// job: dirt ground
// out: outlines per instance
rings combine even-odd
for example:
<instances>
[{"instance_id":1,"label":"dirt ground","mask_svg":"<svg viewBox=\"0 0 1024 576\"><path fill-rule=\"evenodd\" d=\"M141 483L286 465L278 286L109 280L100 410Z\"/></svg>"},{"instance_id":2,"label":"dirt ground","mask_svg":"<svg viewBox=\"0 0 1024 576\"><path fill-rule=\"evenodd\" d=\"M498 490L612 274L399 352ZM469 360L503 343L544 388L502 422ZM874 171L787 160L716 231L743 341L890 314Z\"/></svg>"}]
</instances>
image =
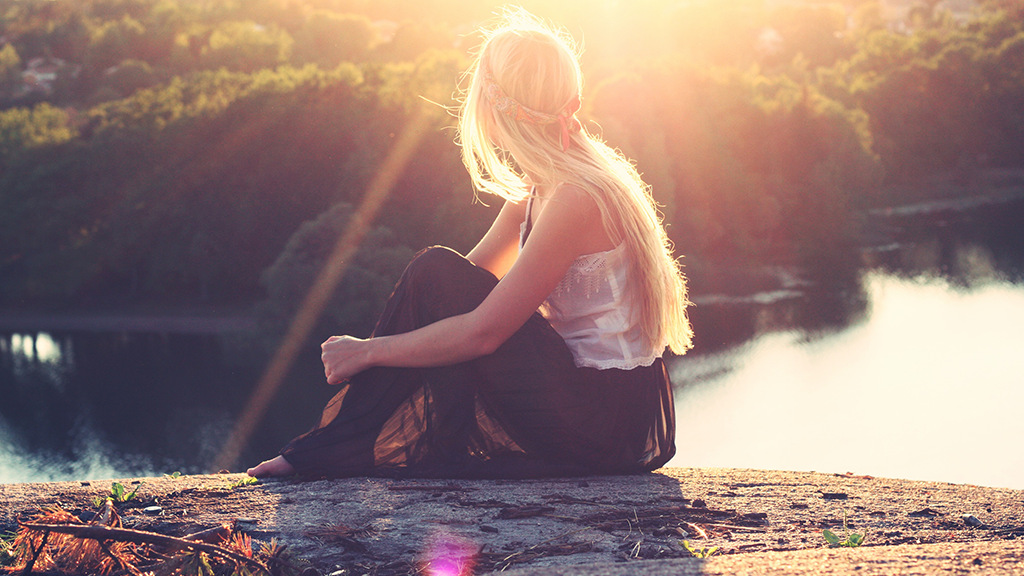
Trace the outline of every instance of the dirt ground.
<instances>
[{"instance_id":1,"label":"dirt ground","mask_svg":"<svg viewBox=\"0 0 1024 576\"><path fill-rule=\"evenodd\" d=\"M843 475L751 470L670 468L648 475L539 480L401 480L358 478L327 481L273 480L250 486L228 487L245 476L238 474L118 480L129 488L139 487L136 499L118 506L126 527L180 536L229 522L259 541L283 543L320 573L344 576L359 574L394 575L416 573L427 564L447 559L474 566L473 574L510 570L524 573L584 574L571 568L599 565L641 568L677 564L678 573L713 573L737 555L764 567L781 558L816 558L823 554L860 554L866 561L917 546L960 546L969 569L996 565L995 558L1024 560L1024 491L1007 489ZM41 508L57 504L76 514L91 514L95 497L109 495L112 481L0 485L0 532L11 531ZM843 540L850 534L865 535L864 544L855 550L829 549L821 531L827 528ZM718 547L710 562L696 564L683 541L698 552Z\"/></svg>"}]
</instances>

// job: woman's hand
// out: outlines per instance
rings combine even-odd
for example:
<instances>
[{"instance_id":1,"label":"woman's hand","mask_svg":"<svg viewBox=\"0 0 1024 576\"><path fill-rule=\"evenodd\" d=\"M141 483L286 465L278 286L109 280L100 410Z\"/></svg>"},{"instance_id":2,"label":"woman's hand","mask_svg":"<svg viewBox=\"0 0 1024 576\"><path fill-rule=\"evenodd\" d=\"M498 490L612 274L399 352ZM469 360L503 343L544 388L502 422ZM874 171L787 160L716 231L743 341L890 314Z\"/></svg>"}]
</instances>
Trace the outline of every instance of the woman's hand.
<instances>
[{"instance_id":1,"label":"woman's hand","mask_svg":"<svg viewBox=\"0 0 1024 576\"><path fill-rule=\"evenodd\" d=\"M366 360L365 348L368 341L348 336L332 336L321 345L322 353L322 359L328 384L335 385L344 382L354 375L370 367Z\"/></svg>"}]
</instances>

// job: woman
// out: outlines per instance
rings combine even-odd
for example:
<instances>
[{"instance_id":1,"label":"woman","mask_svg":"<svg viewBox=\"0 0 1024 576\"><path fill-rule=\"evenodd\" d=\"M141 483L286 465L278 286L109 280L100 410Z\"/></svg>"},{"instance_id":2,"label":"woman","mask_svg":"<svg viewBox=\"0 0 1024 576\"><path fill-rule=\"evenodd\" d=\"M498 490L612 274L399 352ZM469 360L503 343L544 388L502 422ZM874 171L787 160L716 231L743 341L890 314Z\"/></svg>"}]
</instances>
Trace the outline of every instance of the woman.
<instances>
[{"instance_id":1,"label":"woman","mask_svg":"<svg viewBox=\"0 0 1024 576\"><path fill-rule=\"evenodd\" d=\"M666 347L679 354L691 347L684 282L646 185L628 161L584 130L574 114L579 110L582 75L572 39L521 10L508 13L498 27L485 32L485 40L468 75L470 83L460 110L459 137L465 164L477 189L505 198L505 204L486 235L465 258L445 248L431 248L418 255L404 272L371 338L331 337L321 347L328 384L348 384L330 401L317 427L287 445L279 456L248 471L253 476L291 475L352 476L534 477L596 473L636 473L660 467L674 455L674 417L670 384L661 357Z\"/></svg>"}]
</instances>

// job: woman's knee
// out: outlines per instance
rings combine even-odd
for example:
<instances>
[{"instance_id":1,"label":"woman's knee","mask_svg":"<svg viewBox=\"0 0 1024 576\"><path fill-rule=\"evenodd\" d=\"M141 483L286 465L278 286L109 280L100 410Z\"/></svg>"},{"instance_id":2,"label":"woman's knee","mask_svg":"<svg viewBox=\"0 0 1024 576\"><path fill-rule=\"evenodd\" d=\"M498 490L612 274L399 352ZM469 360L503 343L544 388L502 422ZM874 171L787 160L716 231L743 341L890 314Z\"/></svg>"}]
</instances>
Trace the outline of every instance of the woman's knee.
<instances>
[{"instance_id":1,"label":"woman's knee","mask_svg":"<svg viewBox=\"0 0 1024 576\"><path fill-rule=\"evenodd\" d=\"M421 250L413 259L408 266L404 275L412 281L433 284L447 282L457 279L463 281L484 278L491 275L485 270L479 268L463 256L454 250L443 246L433 246Z\"/></svg>"},{"instance_id":2,"label":"woman's knee","mask_svg":"<svg viewBox=\"0 0 1024 576\"><path fill-rule=\"evenodd\" d=\"M449 268L463 266L471 263L460 254L453 250L444 246L432 246L423 249L415 255L408 266L407 272L411 274L417 274L443 272Z\"/></svg>"},{"instance_id":3,"label":"woman's knee","mask_svg":"<svg viewBox=\"0 0 1024 576\"><path fill-rule=\"evenodd\" d=\"M484 299L497 282L497 279L487 271L478 267L454 250L441 246L433 246L425 249L418 253L407 267L403 277L409 288L424 296L429 294L442 299L467 300L475 301Z\"/></svg>"}]
</instances>

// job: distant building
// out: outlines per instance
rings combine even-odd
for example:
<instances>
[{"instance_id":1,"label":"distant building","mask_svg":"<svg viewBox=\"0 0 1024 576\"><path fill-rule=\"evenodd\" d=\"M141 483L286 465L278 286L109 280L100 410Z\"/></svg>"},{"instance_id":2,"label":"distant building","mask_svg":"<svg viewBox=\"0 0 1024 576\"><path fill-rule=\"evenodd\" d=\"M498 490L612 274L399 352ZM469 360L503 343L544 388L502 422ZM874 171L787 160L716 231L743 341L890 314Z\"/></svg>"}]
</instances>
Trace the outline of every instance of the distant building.
<instances>
[{"instance_id":1,"label":"distant building","mask_svg":"<svg viewBox=\"0 0 1024 576\"><path fill-rule=\"evenodd\" d=\"M60 74L69 74L73 77L78 75L81 66L67 64L63 59L48 57L37 57L30 60L22 74L23 85L20 91L24 94L39 92L48 95L52 93L54 83Z\"/></svg>"}]
</instances>

